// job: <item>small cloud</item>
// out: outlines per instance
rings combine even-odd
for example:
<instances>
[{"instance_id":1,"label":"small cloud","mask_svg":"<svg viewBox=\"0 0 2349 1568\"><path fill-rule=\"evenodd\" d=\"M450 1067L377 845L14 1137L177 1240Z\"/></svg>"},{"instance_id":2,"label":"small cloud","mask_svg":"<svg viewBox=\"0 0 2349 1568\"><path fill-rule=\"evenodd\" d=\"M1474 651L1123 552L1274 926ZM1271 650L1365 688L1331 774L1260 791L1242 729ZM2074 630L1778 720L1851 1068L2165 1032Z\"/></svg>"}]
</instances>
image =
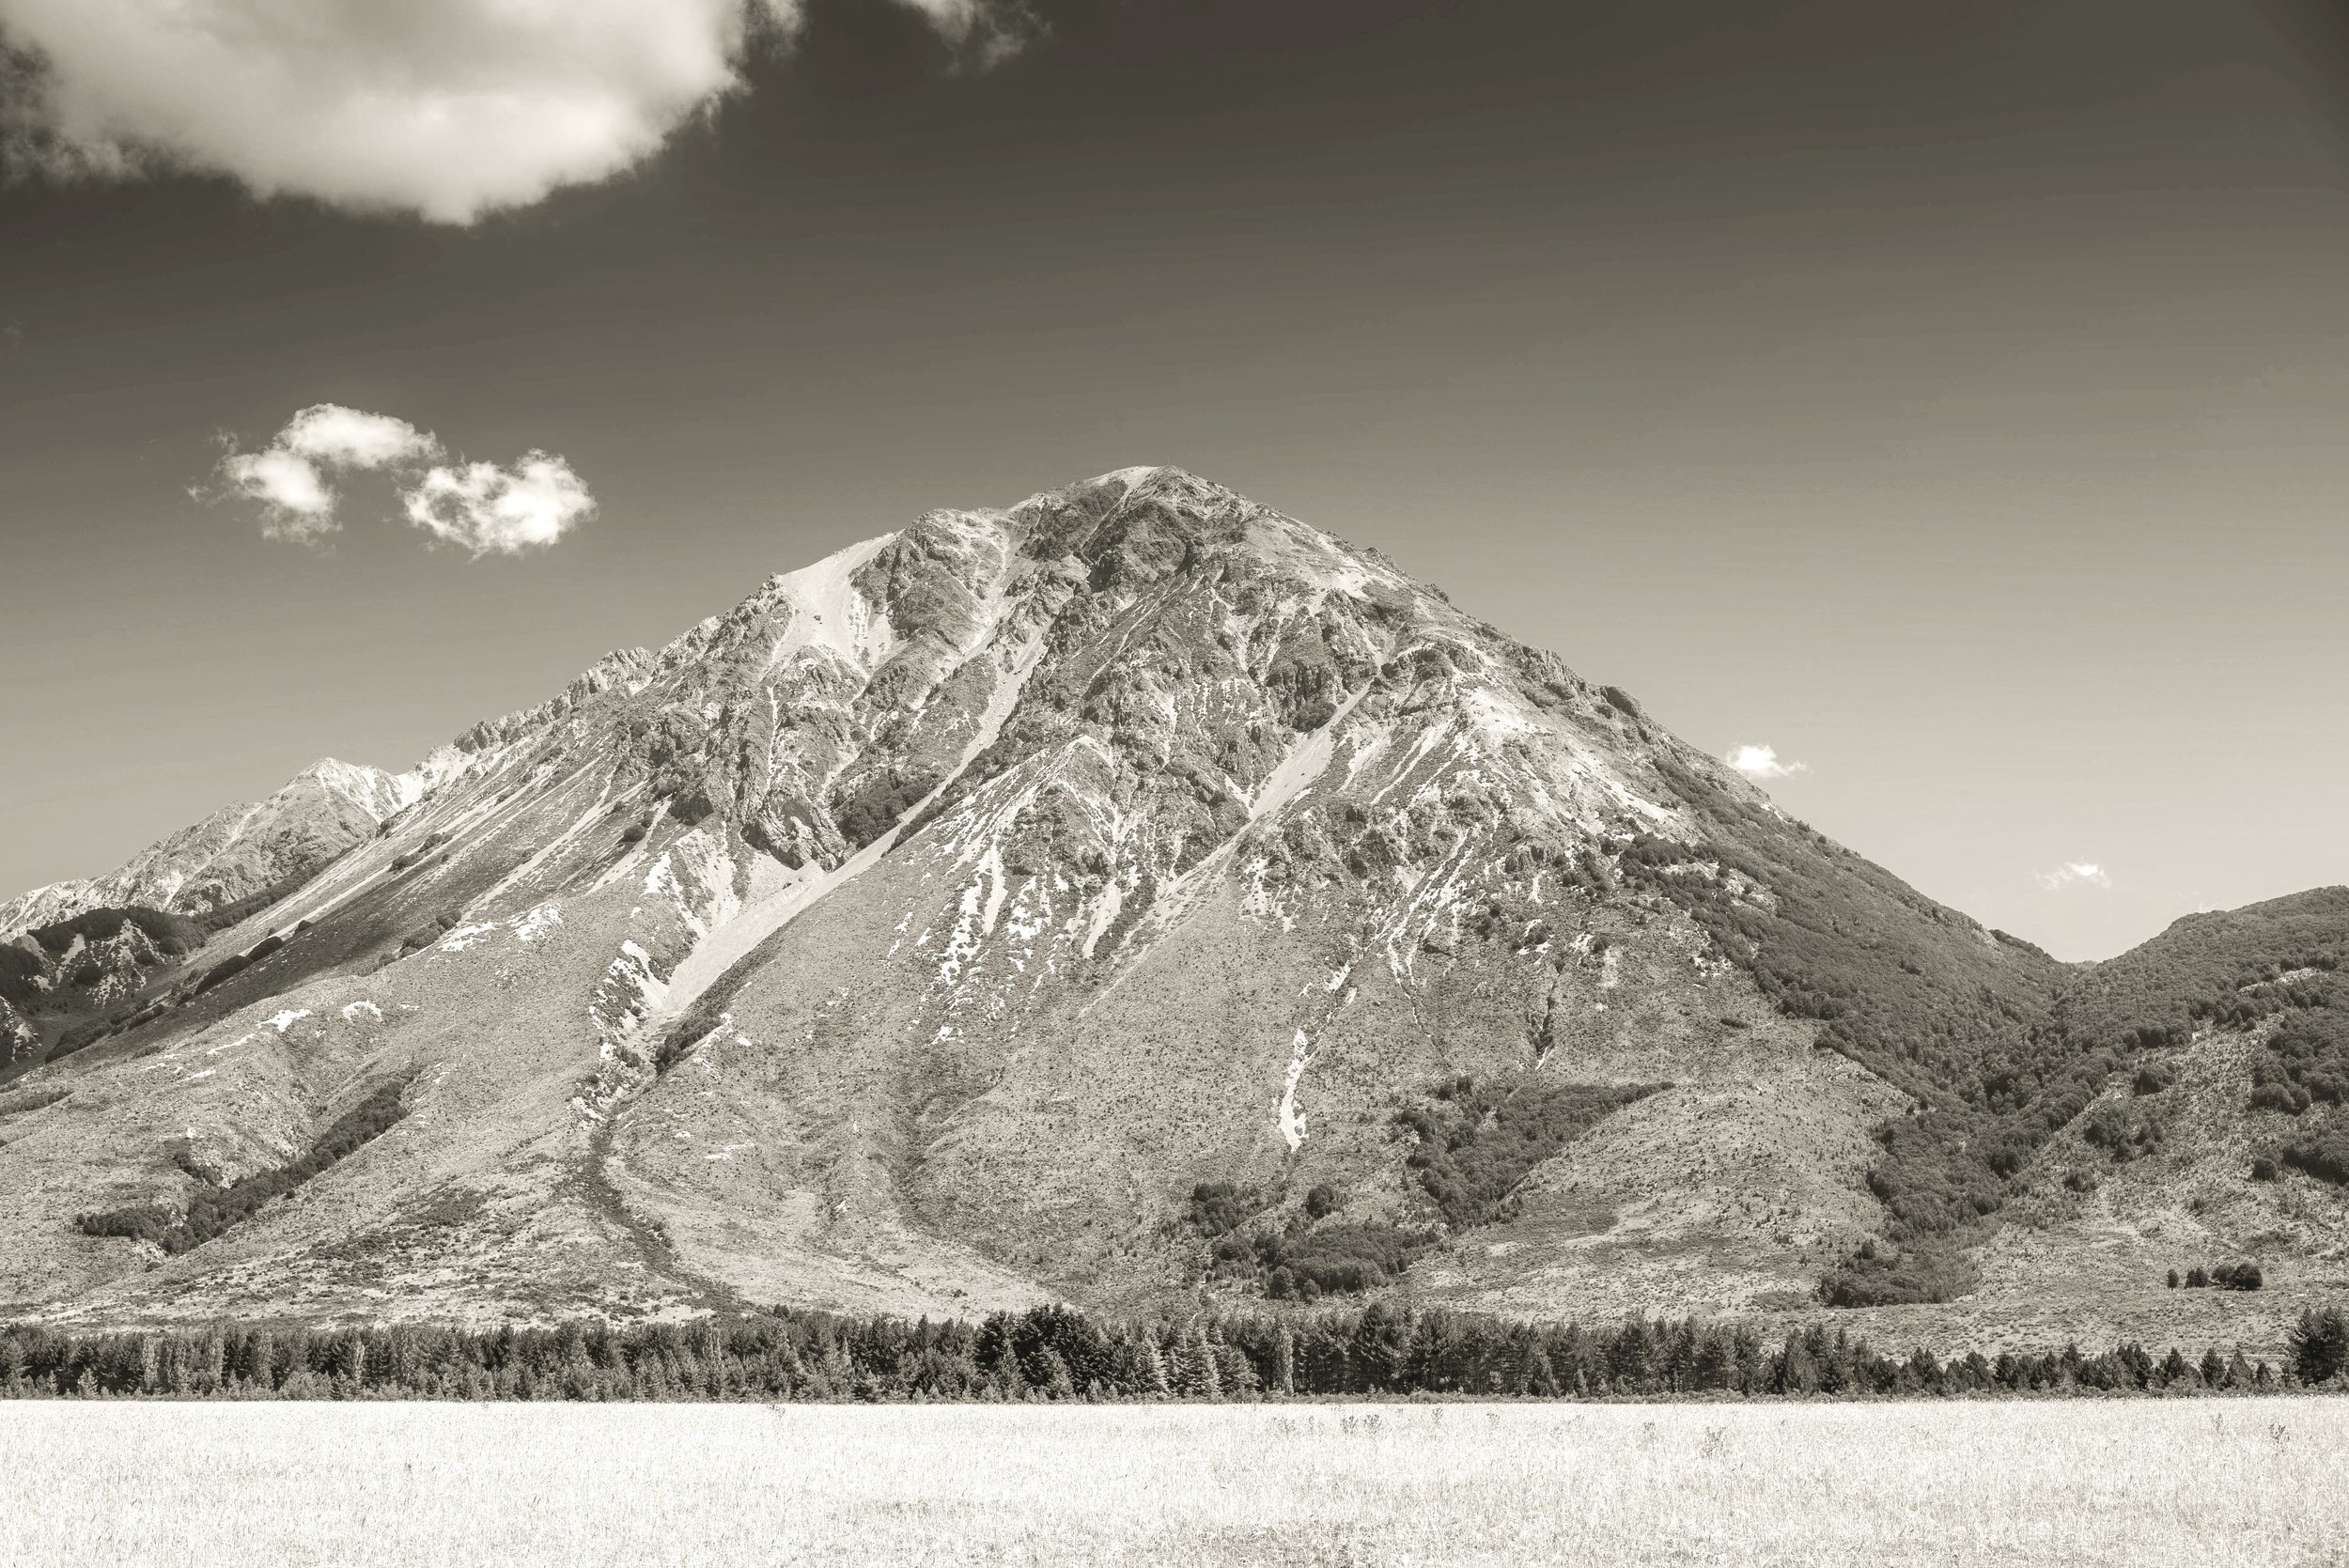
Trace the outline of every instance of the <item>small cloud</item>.
<instances>
[{"instance_id":1,"label":"small cloud","mask_svg":"<svg viewBox=\"0 0 2349 1568\"><path fill-rule=\"evenodd\" d=\"M380 470L400 464L427 460L441 454L438 439L396 417L371 413L334 404L319 404L300 411L276 438L275 444L305 458L321 463L365 470Z\"/></svg>"},{"instance_id":2,"label":"small cloud","mask_svg":"<svg viewBox=\"0 0 2349 1568\"><path fill-rule=\"evenodd\" d=\"M2061 891L2077 885L2086 884L2106 888L2112 886L2109 876L2102 866L2093 862L2067 862L2052 870L2035 874L2036 878L2046 891Z\"/></svg>"},{"instance_id":3,"label":"small cloud","mask_svg":"<svg viewBox=\"0 0 2349 1568\"><path fill-rule=\"evenodd\" d=\"M1726 753L1724 760L1733 768L1751 779L1771 779L1810 772L1807 763L1799 762L1781 762L1772 746L1759 744L1741 744Z\"/></svg>"},{"instance_id":4,"label":"small cloud","mask_svg":"<svg viewBox=\"0 0 2349 1568\"><path fill-rule=\"evenodd\" d=\"M487 461L453 461L437 437L396 417L327 403L303 409L258 452L239 451L232 438L218 470L219 487L190 492L209 499L240 498L258 505L266 536L310 544L339 529L336 474L379 472L392 476L409 521L443 540L460 545L474 554L519 554L551 545L595 512L596 505L582 478L561 456L534 448L509 469Z\"/></svg>"},{"instance_id":5,"label":"small cloud","mask_svg":"<svg viewBox=\"0 0 2349 1568\"><path fill-rule=\"evenodd\" d=\"M596 505L584 484L562 457L533 449L509 471L487 461L432 468L401 494L409 520L443 539L467 548L476 558L486 553L519 554L557 542L568 530L594 514Z\"/></svg>"}]
</instances>

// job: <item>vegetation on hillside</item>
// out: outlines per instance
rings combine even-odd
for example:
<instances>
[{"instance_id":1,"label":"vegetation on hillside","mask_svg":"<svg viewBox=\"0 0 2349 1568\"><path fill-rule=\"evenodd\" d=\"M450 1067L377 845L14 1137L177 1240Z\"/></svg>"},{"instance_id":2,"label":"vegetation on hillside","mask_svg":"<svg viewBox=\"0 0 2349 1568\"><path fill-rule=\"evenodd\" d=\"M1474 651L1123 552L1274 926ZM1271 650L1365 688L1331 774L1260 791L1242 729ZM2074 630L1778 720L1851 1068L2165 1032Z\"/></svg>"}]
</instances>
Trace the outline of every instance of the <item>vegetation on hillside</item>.
<instances>
[{"instance_id":1,"label":"vegetation on hillside","mask_svg":"<svg viewBox=\"0 0 2349 1568\"><path fill-rule=\"evenodd\" d=\"M180 1166L200 1182L181 1212L159 1203L82 1215L76 1222L85 1234L152 1242L174 1255L199 1246L252 1215L270 1200L287 1195L387 1129L406 1113L401 1099L408 1081L404 1078L386 1082L330 1126L300 1159L252 1174L224 1186L213 1185L183 1159Z\"/></svg>"},{"instance_id":2,"label":"vegetation on hillside","mask_svg":"<svg viewBox=\"0 0 2349 1568\"><path fill-rule=\"evenodd\" d=\"M201 945L209 933L204 924L181 915L140 907L96 908L29 932L33 939L51 955L64 955L77 939L90 944L115 939L126 926L139 928L163 954L181 955Z\"/></svg>"},{"instance_id":3,"label":"vegetation on hillside","mask_svg":"<svg viewBox=\"0 0 2349 1568\"><path fill-rule=\"evenodd\" d=\"M1183 1221L1209 1246L1210 1278L1254 1287L1274 1299L1319 1300L1325 1295L1362 1294L1387 1285L1439 1239L1434 1233L1401 1229L1386 1221L1346 1221L1332 1217L1344 1202L1327 1187L1308 1193L1303 1209L1279 1213L1280 1195L1224 1181L1195 1184Z\"/></svg>"},{"instance_id":4,"label":"vegetation on hillside","mask_svg":"<svg viewBox=\"0 0 2349 1568\"><path fill-rule=\"evenodd\" d=\"M1455 1233L1502 1218L1521 1180L1617 1109L1658 1092L1668 1084L1595 1085L1567 1082L1540 1072L1514 1072L1479 1079L1464 1075L1438 1086L1427 1105L1405 1109L1396 1118L1418 1141L1406 1162Z\"/></svg>"},{"instance_id":5,"label":"vegetation on hillside","mask_svg":"<svg viewBox=\"0 0 2349 1568\"><path fill-rule=\"evenodd\" d=\"M1685 909L1784 1014L1819 1020L1819 1040L1913 1095L1917 1110L1877 1130L1880 1154L1867 1179L1888 1215L1883 1245L1866 1245L1821 1279L1821 1298L1841 1307L1945 1299L1970 1288L1974 1274L1962 1254L2005 1203L2012 1179L2048 1138L2082 1115L2111 1080L2152 1069L2135 1088L2153 1093L2164 1079L2159 1057L2190 1041L2197 1026L2240 1025L2311 1000L2310 979L2330 976L2349 955L2349 889L2327 889L2232 912L2188 917L2123 958L2072 971L2024 942L1983 930L1810 830L1661 758L1658 763L1710 831L1696 846L1645 837L1622 855L1624 876ZM2118 1160L2159 1148L2164 1129L2154 1114L2109 1111L2082 1133ZM2294 1145L2306 1169L2349 1169L2349 1141ZM2311 1048L2303 1076L2321 1088L2337 1081L2330 1054Z\"/></svg>"},{"instance_id":6,"label":"vegetation on hillside","mask_svg":"<svg viewBox=\"0 0 2349 1568\"><path fill-rule=\"evenodd\" d=\"M1528 1070L1483 1078L1462 1075L1439 1084L1424 1102L1398 1110L1393 1125L1412 1140L1406 1164L1444 1221L1441 1227L1404 1228L1385 1220L1347 1220L1341 1216L1346 1195L1326 1183L1307 1191L1299 1207L1286 1209L1284 1193L1227 1182L1201 1182L1193 1188L1182 1221L1209 1246L1211 1278L1255 1287L1273 1299L1316 1300L1326 1295L1362 1294L1387 1285L1444 1237L1509 1217L1517 1188L1525 1176L1614 1110L1668 1086L1660 1084L1595 1085L1563 1081Z\"/></svg>"}]
</instances>

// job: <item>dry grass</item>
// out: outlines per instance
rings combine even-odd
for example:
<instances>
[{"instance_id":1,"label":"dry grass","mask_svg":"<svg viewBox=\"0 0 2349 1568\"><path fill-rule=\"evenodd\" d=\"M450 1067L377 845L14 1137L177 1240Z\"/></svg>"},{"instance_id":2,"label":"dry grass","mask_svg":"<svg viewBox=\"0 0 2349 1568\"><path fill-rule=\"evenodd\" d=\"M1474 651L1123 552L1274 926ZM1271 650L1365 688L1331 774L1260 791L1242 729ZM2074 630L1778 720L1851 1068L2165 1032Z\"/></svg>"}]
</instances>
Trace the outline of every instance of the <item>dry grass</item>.
<instances>
[{"instance_id":1,"label":"dry grass","mask_svg":"<svg viewBox=\"0 0 2349 1568\"><path fill-rule=\"evenodd\" d=\"M2040 1564L2278 1568L2349 1560L2349 1504L2338 1483L2349 1402L2267 1399L2181 1402L1857 1405L1491 1406L1478 1405L1081 1407L32 1404L0 1407L0 1563L122 1564L609 1565L1005 1563L1097 1564Z\"/></svg>"}]
</instances>

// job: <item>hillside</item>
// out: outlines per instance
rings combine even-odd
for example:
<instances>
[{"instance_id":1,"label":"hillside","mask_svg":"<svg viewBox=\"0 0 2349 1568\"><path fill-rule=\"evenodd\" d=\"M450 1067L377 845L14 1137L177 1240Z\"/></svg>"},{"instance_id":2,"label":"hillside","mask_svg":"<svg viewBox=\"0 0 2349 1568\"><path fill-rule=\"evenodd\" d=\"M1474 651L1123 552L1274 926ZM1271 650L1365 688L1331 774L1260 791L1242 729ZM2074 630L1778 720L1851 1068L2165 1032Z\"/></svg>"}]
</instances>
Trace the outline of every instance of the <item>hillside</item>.
<instances>
[{"instance_id":1,"label":"hillside","mask_svg":"<svg viewBox=\"0 0 2349 1568\"><path fill-rule=\"evenodd\" d=\"M1663 730L1632 697L1502 636L1376 556L1174 469L1115 473L1000 510L944 511L768 583L661 650L614 653L543 706L479 725L301 854L272 859L266 907L241 909L224 877L200 945L35 1067L0 1097L0 1297L57 1318L677 1315L731 1299L941 1313L1060 1298L1112 1307L1403 1294L1528 1313L1647 1311L1818 1314L1995 1333L2060 1298L2065 1333L2150 1311L2228 1312L2251 1334L2333 1265L2327 1055L2284 1081L2310 1109L2224 1111L2285 1025L2323 1024L2347 911L2339 893L2179 927L2130 957L2081 970L1980 926L1781 815L1753 785ZM2049 1195L2123 1083L2151 1069L2240 1169L2133 1159L2098 1199L2200 1180L2248 1192L2255 1142L2282 1173L2243 1202L2298 1204L2299 1230L2232 1219L2198 1245L2273 1256L2270 1292L2049 1293L2086 1211ZM109 879L98 908L175 906L147 873Z\"/></svg>"}]
</instances>

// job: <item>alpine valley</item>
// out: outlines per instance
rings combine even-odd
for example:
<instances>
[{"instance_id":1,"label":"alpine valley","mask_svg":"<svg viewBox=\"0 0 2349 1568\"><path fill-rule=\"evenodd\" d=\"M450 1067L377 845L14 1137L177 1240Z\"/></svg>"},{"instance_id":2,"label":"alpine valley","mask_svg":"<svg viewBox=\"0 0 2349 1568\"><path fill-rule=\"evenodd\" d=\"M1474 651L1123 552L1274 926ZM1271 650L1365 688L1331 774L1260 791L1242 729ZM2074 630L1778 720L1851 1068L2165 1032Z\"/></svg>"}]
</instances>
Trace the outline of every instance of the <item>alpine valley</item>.
<instances>
[{"instance_id":1,"label":"alpine valley","mask_svg":"<svg viewBox=\"0 0 2349 1568\"><path fill-rule=\"evenodd\" d=\"M1754 784L1666 732L1635 700L1472 618L1378 557L1173 468L1115 473L997 510L944 511L782 577L660 650L612 653L542 706L479 724L404 775L322 762L266 801L220 813L101 878L35 891L0 909L0 1302L10 1316L95 1327L237 1317L322 1323L681 1317L748 1303L963 1316L1053 1299L1115 1311L1379 1297L1544 1319L1665 1312L1843 1323L1894 1344L2275 1343L2302 1307L2348 1291L2349 889L2189 918L2122 958L2071 966L1937 904L1780 812ZM2263 1290L2170 1288L2168 1272L2248 1265Z\"/></svg>"}]
</instances>

